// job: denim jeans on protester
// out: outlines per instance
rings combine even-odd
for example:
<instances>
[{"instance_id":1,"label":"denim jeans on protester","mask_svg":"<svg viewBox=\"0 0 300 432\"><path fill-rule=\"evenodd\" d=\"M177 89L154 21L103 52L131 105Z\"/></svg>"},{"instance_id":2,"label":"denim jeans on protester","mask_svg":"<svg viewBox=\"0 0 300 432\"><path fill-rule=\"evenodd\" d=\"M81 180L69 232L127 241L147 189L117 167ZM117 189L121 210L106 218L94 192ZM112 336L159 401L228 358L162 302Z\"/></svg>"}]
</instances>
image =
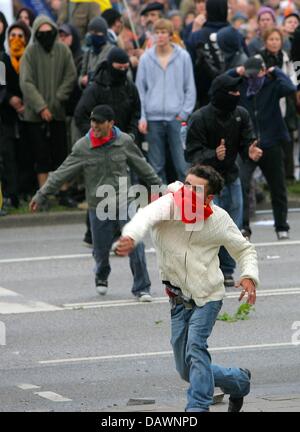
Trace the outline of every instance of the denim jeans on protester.
<instances>
[{"instance_id":1,"label":"denim jeans on protester","mask_svg":"<svg viewBox=\"0 0 300 432\"><path fill-rule=\"evenodd\" d=\"M222 301L213 301L208 303L201 307L194 306L192 309L187 309L182 305L177 305L171 312L171 342L173 349L177 371L181 377L190 384L187 393L187 401L186 412L203 412L208 411L210 406L213 402L214 387L220 387L224 393L229 395L234 398L238 398L246 396L250 390L250 381L248 375L245 370L238 368L228 368L211 364L211 357L208 350L207 340L211 334L213 328L218 314L222 306Z\"/></svg>"},{"instance_id":2,"label":"denim jeans on protester","mask_svg":"<svg viewBox=\"0 0 300 432\"><path fill-rule=\"evenodd\" d=\"M240 178L237 178L235 181L229 184L225 185L221 192L220 196L215 196L214 201L215 204L227 211L239 229L241 229L243 224L243 199L242 188ZM224 247L221 247L219 252L220 266L222 271L224 275L232 275L236 266L235 262Z\"/></svg>"},{"instance_id":3,"label":"denim jeans on protester","mask_svg":"<svg viewBox=\"0 0 300 432\"><path fill-rule=\"evenodd\" d=\"M147 157L148 161L155 171L165 184L167 184L166 173L165 169L166 163L166 149L168 144L178 181L184 181L189 165L185 160L184 154L184 150L181 137L181 122L175 119L171 121L148 121L148 133L146 137L149 145Z\"/></svg>"},{"instance_id":4,"label":"denim jeans on protester","mask_svg":"<svg viewBox=\"0 0 300 432\"><path fill-rule=\"evenodd\" d=\"M114 241L116 241L120 234L121 229L128 222L124 220L106 220L102 221L97 218L96 211L90 209L89 212L93 244L93 255L96 263L95 272L97 277L101 280L108 280L111 269L109 258L111 247ZM146 264L145 252L143 243L139 243L129 256L130 266L134 280L133 281L132 292L135 296L142 292L150 292L150 288L151 284Z\"/></svg>"}]
</instances>

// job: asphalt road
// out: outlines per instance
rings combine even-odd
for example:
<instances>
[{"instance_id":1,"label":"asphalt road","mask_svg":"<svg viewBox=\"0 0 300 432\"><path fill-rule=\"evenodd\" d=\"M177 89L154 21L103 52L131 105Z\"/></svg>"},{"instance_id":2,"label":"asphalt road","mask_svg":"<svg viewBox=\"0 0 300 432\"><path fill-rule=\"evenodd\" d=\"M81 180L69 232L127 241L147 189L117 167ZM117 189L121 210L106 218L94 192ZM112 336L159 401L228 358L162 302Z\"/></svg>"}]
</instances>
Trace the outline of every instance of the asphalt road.
<instances>
[{"instance_id":1,"label":"asphalt road","mask_svg":"<svg viewBox=\"0 0 300 432\"><path fill-rule=\"evenodd\" d=\"M83 225L59 225L29 228L0 229L0 411L92 411L123 409L130 398L145 398L154 400L159 405L184 405L186 385L176 374L169 342L169 309L158 275L155 255L149 238L146 242L148 267L152 282L152 291L155 301L151 304L138 304L131 295L131 276L127 258L111 257L112 272L109 282L109 292L105 298L98 296L94 290L93 263L90 250L82 245ZM213 362L231 366L248 367L252 372L252 396L285 397L300 395L299 354L300 347L294 344L300 337L295 333L300 326L300 223L299 212L290 213L291 237L289 242L278 242L273 231L270 214L260 215L254 228L253 242L257 244L259 258L261 283L257 305L248 320L231 323L218 321L209 341ZM225 300L222 312L234 313L239 306L236 293L233 288Z\"/></svg>"}]
</instances>

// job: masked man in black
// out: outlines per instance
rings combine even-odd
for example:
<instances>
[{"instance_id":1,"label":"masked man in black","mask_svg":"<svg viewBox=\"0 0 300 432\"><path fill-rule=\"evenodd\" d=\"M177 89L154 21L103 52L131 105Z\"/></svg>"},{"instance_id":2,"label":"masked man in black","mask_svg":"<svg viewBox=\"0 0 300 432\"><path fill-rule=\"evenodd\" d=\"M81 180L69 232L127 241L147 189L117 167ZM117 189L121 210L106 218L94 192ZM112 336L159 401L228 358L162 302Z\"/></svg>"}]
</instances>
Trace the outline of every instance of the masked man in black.
<instances>
[{"instance_id":1,"label":"masked man in black","mask_svg":"<svg viewBox=\"0 0 300 432\"><path fill-rule=\"evenodd\" d=\"M214 198L214 202L227 211L237 225L241 230L243 219L243 199L240 179L236 160L239 153L244 160L250 158L256 161L261 157L262 153L254 139L254 133L249 115L247 110L238 105L240 94L238 90L240 80L224 74L218 77L213 81L210 94L211 102L206 106L194 112L190 119L188 127L185 156L188 162L209 165L216 169L224 177L225 185L220 194ZM233 274L235 267L235 262L223 247L220 250L220 264L224 277L225 286L229 287L234 286Z\"/></svg>"}]
</instances>

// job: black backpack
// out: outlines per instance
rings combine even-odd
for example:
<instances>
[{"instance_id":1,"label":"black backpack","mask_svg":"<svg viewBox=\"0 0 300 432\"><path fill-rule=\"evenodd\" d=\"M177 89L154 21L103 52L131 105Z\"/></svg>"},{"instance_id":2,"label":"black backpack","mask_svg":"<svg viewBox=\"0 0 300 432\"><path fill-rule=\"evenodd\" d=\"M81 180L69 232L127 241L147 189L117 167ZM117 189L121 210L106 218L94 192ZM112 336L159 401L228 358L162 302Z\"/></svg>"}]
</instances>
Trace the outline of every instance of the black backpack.
<instances>
[{"instance_id":1,"label":"black backpack","mask_svg":"<svg viewBox=\"0 0 300 432\"><path fill-rule=\"evenodd\" d=\"M217 40L217 33L212 33L209 37L209 39L207 43L200 42L196 48L196 57L195 66L196 70L204 72L207 77L212 80L217 76L225 72L225 63L224 56L218 45Z\"/></svg>"}]
</instances>

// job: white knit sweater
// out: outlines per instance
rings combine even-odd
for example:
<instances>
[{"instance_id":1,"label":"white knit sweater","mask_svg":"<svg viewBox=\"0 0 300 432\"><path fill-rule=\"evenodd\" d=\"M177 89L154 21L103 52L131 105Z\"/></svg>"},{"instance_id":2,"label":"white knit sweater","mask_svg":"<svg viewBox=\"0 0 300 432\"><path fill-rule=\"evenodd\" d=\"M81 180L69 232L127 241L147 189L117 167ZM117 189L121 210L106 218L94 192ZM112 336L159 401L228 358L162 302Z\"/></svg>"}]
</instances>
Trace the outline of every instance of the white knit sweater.
<instances>
[{"instance_id":1,"label":"white knit sweater","mask_svg":"<svg viewBox=\"0 0 300 432\"><path fill-rule=\"evenodd\" d=\"M241 271L241 278L251 278L257 285L259 282L257 256L254 246L244 238L235 224L226 211L215 205L212 205L213 213L207 220L193 224L185 224L179 220L175 220L178 209L174 204L173 193L168 193L144 208L140 209L130 222L123 227L122 235L131 237L136 243L141 241L148 230L152 229L152 236L157 252L161 279L170 281L172 285L180 288L185 296L193 299L198 306L202 306L208 302L220 300L224 297L225 293L223 274L220 269L218 255L220 246L225 246L229 253L239 264ZM177 182L167 189L174 191L181 187L183 183Z\"/></svg>"}]
</instances>

